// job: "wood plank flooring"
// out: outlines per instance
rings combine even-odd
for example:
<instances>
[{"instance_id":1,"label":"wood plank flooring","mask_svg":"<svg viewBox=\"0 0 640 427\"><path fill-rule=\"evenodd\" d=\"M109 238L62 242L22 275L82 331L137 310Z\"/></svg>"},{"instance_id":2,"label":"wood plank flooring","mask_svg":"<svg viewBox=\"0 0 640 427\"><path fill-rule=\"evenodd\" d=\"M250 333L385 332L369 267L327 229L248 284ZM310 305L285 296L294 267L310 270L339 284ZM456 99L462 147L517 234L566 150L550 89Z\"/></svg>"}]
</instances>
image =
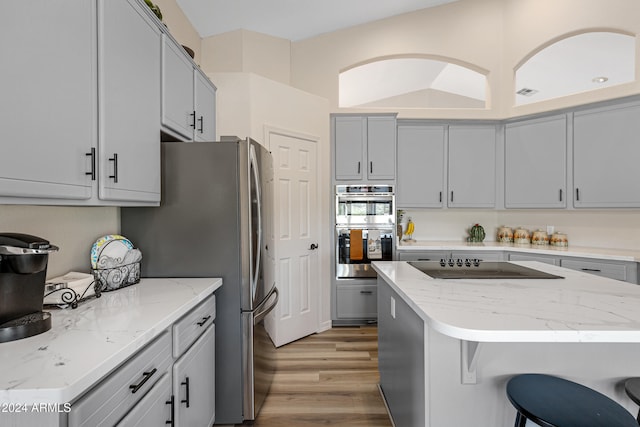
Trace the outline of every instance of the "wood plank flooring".
<instances>
[{"instance_id":1,"label":"wood plank flooring","mask_svg":"<svg viewBox=\"0 0 640 427\"><path fill-rule=\"evenodd\" d=\"M312 427L321 426L362 427L392 427L377 386L379 381L378 368L377 329L374 325L361 327L338 327L322 333L313 335L279 348L276 355L277 369L270 392L254 425L256 427Z\"/></svg>"}]
</instances>

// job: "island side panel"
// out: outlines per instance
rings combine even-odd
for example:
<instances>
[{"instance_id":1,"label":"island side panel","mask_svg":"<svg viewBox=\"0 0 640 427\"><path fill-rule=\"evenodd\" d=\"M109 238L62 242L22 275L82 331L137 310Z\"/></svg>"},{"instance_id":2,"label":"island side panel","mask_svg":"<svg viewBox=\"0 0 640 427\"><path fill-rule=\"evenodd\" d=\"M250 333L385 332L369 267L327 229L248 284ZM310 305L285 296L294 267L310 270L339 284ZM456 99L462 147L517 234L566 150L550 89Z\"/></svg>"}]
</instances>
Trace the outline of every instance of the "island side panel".
<instances>
[{"instance_id":1,"label":"island side panel","mask_svg":"<svg viewBox=\"0 0 640 427\"><path fill-rule=\"evenodd\" d=\"M481 343L478 355L476 384L461 384L461 341L428 329L428 341L425 347L428 363L426 385L431 391L427 407L428 421L424 426L439 427L455 425L499 426L513 425L516 412L506 396L506 383L512 376L522 373L544 373L561 377L586 385L608 396L619 403L635 416L639 408L625 395L623 383L626 378L640 375L640 344L604 343Z\"/></svg>"},{"instance_id":2,"label":"island side panel","mask_svg":"<svg viewBox=\"0 0 640 427\"><path fill-rule=\"evenodd\" d=\"M425 327L424 322L382 278L378 277L378 351L380 378L380 384L396 426L409 427L426 427L425 404L428 391L425 387L425 368L428 356L425 352Z\"/></svg>"}]
</instances>

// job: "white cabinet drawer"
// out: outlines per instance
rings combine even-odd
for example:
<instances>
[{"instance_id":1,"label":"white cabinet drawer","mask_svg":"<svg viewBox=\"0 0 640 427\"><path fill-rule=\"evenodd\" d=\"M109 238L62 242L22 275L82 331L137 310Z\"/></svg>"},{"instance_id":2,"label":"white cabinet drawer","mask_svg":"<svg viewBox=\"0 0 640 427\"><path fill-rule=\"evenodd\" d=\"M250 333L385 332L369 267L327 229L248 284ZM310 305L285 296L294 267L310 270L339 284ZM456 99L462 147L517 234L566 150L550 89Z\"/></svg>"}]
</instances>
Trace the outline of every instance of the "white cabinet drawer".
<instances>
[{"instance_id":1,"label":"white cabinet drawer","mask_svg":"<svg viewBox=\"0 0 640 427\"><path fill-rule=\"evenodd\" d=\"M462 259L460 260L473 259L478 259L481 261L504 261L504 252L473 251L455 251L451 253L451 258L455 260Z\"/></svg>"},{"instance_id":2,"label":"white cabinet drawer","mask_svg":"<svg viewBox=\"0 0 640 427\"><path fill-rule=\"evenodd\" d=\"M165 425L172 425L172 415L174 412L172 408L172 385L171 381L172 377L169 373L165 373L162 377L144 397L117 425L117 427L157 427Z\"/></svg>"},{"instance_id":3,"label":"white cabinet drawer","mask_svg":"<svg viewBox=\"0 0 640 427\"><path fill-rule=\"evenodd\" d=\"M561 259L561 266L567 268L614 279L624 281L628 281L626 266L623 264L610 262L585 260L581 259Z\"/></svg>"},{"instance_id":4,"label":"white cabinet drawer","mask_svg":"<svg viewBox=\"0 0 640 427\"><path fill-rule=\"evenodd\" d=\"M214 321L216 313L215 302L215 295L212 295L198 306L173 325L173 355L176 359L182 355Z\"/></svg>"},{"instance_id":5,"label":"white cabinet drawer","mask_svg":"<svg viewBox=\"0 0 640 427\"><path fill-rule=\"evenodd\" d=\"M434 261L438 262L442 259L450 259L450 252L442 251L398 251L397 256L398 260L403 261Z\"/></svg>"},{"instance_id":6,"label":"white cabinet drawer","mask_svg":"<svg viewBox=\"0 0 640 427\"><path fill-rule=\"evenodd\" d=\"M528 254L512 253L508 253L508 261L535 261L549 264L558 266L560 263L560 259L556 257L544 255L536 254Z\"/></svg>"},{"instance_id":7,"label":"white cabinet drawer","mask_svg":"<svg viewBox=\"0 0 640 427\"><path fill-rule=\"evenodd\" d=\"M169 369L173 361L171 354L171 335L165 331L159 338L138 353L73 405L69 417L69 427L83 427L113 426L134 407L137 403Z\"/></svg>"}]
</instances>

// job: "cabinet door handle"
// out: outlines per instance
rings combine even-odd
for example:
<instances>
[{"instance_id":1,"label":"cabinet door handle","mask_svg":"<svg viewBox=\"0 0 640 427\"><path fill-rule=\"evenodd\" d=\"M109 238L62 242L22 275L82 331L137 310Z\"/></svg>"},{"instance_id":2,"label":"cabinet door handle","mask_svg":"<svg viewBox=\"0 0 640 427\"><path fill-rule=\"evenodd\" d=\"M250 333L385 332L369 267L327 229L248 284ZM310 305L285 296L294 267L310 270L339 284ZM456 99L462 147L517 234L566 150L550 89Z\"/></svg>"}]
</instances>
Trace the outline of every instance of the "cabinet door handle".
<instances>
[{"instance_id":1,"label":"cabinet door handle","mask_svg":"<svg viewBox=\"0 0 640 427\"><path fill-rule=\"evenodd\" d=\"M589 272L601 272L601 270L599 269L583 268L581 268L582 271Z\"/></svg>"},{"instance_id":2,"label":"cabinet door handle","mask_svg":"<svg viewBox=\"0 0 640 427\"><path fill-rule=\"evenodd\" d=\"M579 188L576 188L576 201L579 201L580 200L579 193Z\"/></svg>"},{"instance_id":3,"label":"cabinet door handle","mask_svg":"<svg viewBox=\"0 0 640 427\"><path fill-rule=\"evenodd\" d=\"M117 153L114 153L113 157L108 159L108 160L113 162L113 174L108 177L114 179L114 183L118 183L118 157Z\"/></svg>"},{"instance_id":4,"label":"cabinet door handle","mask_svg":"<svg viewBox=\"0 0 640 427\"><path fill-rule=\"evenodd\" d=\"M202 135L203 131L203 116L199 116L201 117L198 120L198 121L200 125L198 129L198 130Z\"/></svg>"},{"instance_id":5,"label":"cabinet door handle","mask_svg":"<svg viewBox=\"0 0 640 427\"><path fill-rule=\"evenodd\" d=\"M357 168L357 173L360 174L361 172L361 163L362 162L358 161Z\"/></svg>"},{"instance_id":6,"label":"cabinet door handle","mask_svg":"<svg viewBox=\"0 0 640 427\"><path fill-rule=\"evenodd\" d=\"M173 394L170 399L171 400L164 402L168 405L170 405L170 420L166 420L165 424L171 425L169 426L174 427L175 413L175 402Z\"/></svg>"},{"instance_id":7,"label":"cabinet door handle","mask_svg":"<svg viewBox=\"0 0 640 427\"><path fill-rule=\"evenodd\" d=\"M374 294L372 293L374 292L370 291L361 290L360 293L362 294L369 295Z\"/></svg>"},{"instance_id":8,"label":"cabinet door handle","mask_svg":"<svg viewBox=\"0 0 640 427\"><path fill-rule=\"evenodd\" d=\"M450 200L452 203L454 200L454 193L455 192L451 191L451 195Z\"/></svg>"},{"instance_id":9,"label":"cabinet door handle","mask_svg":"<svg viewBox=\"0 0 640 427\"><path fill-rule=\"evenodd\" d=\"M442 191L440 191L439 194L439 202L442 203Z\"/></svg>"},{"instance_id":10,"label":"cabinet door handle","mask_svg":"<svg viewBox=\"0 0 640 427\"><path fill-rule=\"evenodd\" d=\"M370 173L373 173L373 163L374 162L370 161Z\"/></svg>"},{"instance_id":11,"label":"cabinet door handle","mask_svg":"<svg viewBox=\"0 0 640 427\"><path fill-rule=\"evenodd\" d=\"M193 112L189 114L192 119L192 123L191 121L190 127L194 128L195 130L196 126L196 114L195 109Z\"/></svg>"},{"instance_id":12,"label":"cabinet door handle","mask_svg":"<svg viewBox=\"0 0 640 427\"><path fill-rule=\"evenodd\" d=\"M211 317L211 315L205 317L204 318L203 316L202 321L198 322L197 323L198 326L202 327Z\"/></svg>"},{"instance_id":13,"label":"cabinet door handle","mask_svg":"<svg viewBox=\"0 0 640 427\"><path fill-rule=\"evenodd\" d=\"M96 151L95 147L92 147L90 152L85 155L91 157L91 167L90 172L86 172L85 175L89 175L91 176L91 180L94 181L96 180Z\"/></svg>"},{"instance_id":14,"label":"cabinet door handle","mask_svg":"<svg viewBox=\"0 0 640 427\"><path fill-rule=\"evenodd\" d=\"M431 261L431 259L429 258L418 258L418 261Z\"/></svg>"},{"instance_id":15,"label":"cabinet door handle","mask_svg":"<svg viewBox=\"0 0 640 427\"><path fill-rule=\"evenodd\" d=\"M148 372L143 372L143 379L137 384L133 384L129 386L133 395L135 393L157 372L157 369L155 368Z\"/></svg>"},{"instance_id":16,"label":"cabinet door handle","mask_svg":"<svg viewBox=\"0 0 640 427\"><path fill-rule=\"evenodd\" d=\"M559 201L562 202L563 200L563 191L561 188L559 191Z\"/></svg>"},{"instance_id":17,"label":"cabinet door handle","mask_svg":"<svg viewBox=\"0 0 640 427\"><path fill-rule=\"evenodd\" d=\"M186 392L185 393L185 399L181 400L181 403L186 403L186 407L189 408L190 404L189 387L189 377L186 377L184 382L181 382L181 385L185 385Z\"/></svg>"}]
</instances>

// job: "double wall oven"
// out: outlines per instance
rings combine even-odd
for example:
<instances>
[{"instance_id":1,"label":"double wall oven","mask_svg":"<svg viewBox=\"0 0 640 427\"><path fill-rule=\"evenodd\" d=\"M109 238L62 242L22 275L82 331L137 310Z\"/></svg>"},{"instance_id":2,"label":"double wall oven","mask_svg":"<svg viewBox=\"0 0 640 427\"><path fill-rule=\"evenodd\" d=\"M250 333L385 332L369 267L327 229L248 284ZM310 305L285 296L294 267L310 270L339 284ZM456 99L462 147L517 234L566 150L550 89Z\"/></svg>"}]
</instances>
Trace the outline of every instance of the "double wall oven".
<instances>
[{"instance_id":1,"label":"double wall oven","mask_svg":"<svg viewBox=\"0 0 640 427\"><path fill-rule=\"evenodd\" d=\"M392 185L337 185L335 198L336 228L335 235L336 249L336 279L375 278L376 274L371 265L371 261L382 260L392 260L395 224L395 204L394 189Z\"/></svg>"}]
</instances>

